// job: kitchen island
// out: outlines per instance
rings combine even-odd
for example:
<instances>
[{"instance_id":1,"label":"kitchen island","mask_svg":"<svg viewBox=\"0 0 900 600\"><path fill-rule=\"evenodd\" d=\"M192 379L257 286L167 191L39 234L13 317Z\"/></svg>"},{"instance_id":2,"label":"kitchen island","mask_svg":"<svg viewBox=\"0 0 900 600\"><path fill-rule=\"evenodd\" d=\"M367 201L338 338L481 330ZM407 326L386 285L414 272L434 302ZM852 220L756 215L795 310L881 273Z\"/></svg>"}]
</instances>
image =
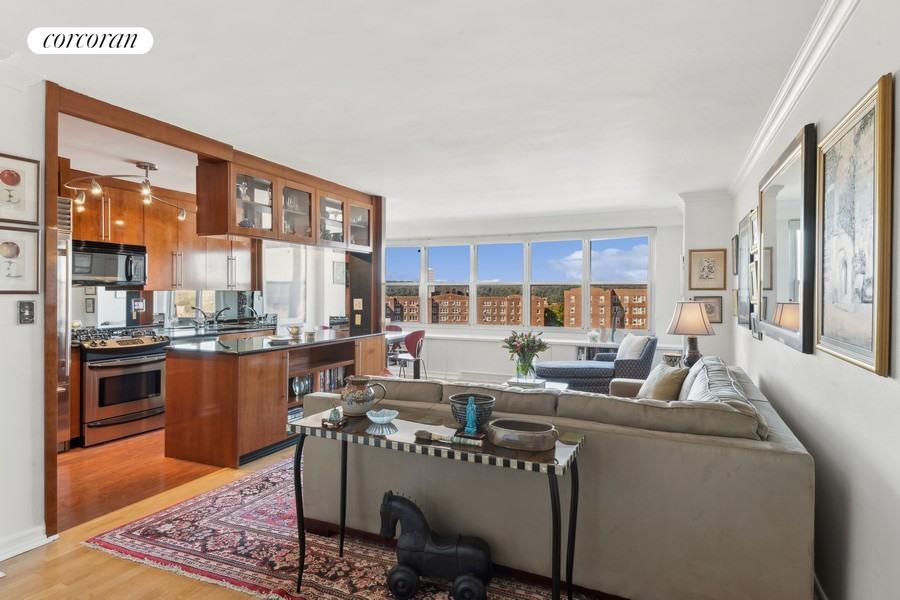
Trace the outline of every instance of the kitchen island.
<instances>
[{"instance_id":1,"label":"kitchen island","mask_svg":"<svg viewBox=\"0 0 900 600\"><path fill-rule=\"evenodd\" d=\"M235 467L291 444L293 440L286 430L289 409L302 406L302 396L294 396L290 389L293 378L302 378L309 382L305 392L323 391L339 386L343 377L350 375L382 374L385 363L385 346L382 333L354 336L326 330L316 332L314 339L295 339L285 344L270 336L261 336L175 341L167 348L166 369L166 456L225 467Z\"/></svg>"}]
</instances>

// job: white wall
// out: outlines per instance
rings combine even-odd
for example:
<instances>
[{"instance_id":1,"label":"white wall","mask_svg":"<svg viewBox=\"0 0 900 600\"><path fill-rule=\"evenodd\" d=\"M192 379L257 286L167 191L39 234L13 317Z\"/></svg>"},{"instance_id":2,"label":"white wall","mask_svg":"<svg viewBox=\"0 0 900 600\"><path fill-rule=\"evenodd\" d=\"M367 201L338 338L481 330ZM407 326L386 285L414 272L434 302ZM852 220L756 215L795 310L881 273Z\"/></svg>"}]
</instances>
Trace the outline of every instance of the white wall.
<instances>
[{"instance_id":1,"label":"white wall","mask_svg":"<svg viewBox=\"0 0 900 600\"><path fill-rule=\"evenodd\" d=\"M895 191L894 227L892 376L882 378L824 353L803 355L771 339L753 340L745 328L735 328L736 362L746 368L816 459L816 572L829 600L896 598L900 584L900 440L900 384L897 377L900 360L900 253L900 204ZM854 105L882 74L900 69L900 36L896 35L900 17L900 3L862 1L773 142L737 194L731 232L737 231L737 220L757 202L757 182L805 123L815 122L820 140ZM894 187L900 185L900 147L894 135ZM895 120L900 116L895 93Z\"/></svg>"},{"instance_id":2,"label":"white wall","mask_svg":"<svg viewBox=\"0 0 900 600\"><path fill-rule=\"evenodd\" d=\"M42 295L0 295L0 338L3 342L3 358L0 362L0 416L0 479L5 487L0 498L0 560L30 548L46 540L44 528L43 497L43 321ZM0 111L4 116L3 132L0 136L0 152L40 160L43 178L44 86L26 80L10 66L0 64ZM16 320L16 303L19 299L37 301L36 319L34 325L17 325Z\"/></svg>"},{"instance_id":3,"label":"white wall","mask_svg":"<svg viewBox=\"0 0 900 600\"><path fill-rule=\"evenodd\" d=\"M474 218L448 221L437 224L426 222L414 232L392 228L388 205L387 244L405 241L410 239L436 241L443 239L464 239L480 236L533 235L537 233L572 232L620 229L655 228L654 269L651 299L654 332L660 337L660 350L675 351L680 349L682 339L665 334L676 301L682 298L681 260L683 241L682 215L679 210L600 212L585 214L551 215L540 218L512 218L501 221ZM446 326L428 326L423 356L426 362L429 376L453 379L489 381L502 381L515 374L515 368L508 355L500 346L500 340L509 334L509 328L481 328ZM546 329L543 337L551 342L551 350L541 355L539 360L575 360L575 342L586 341L586 332ZM420 329L422 325L404 324L405 330ZM616 338L621 339L623 335L620 331Z\"/></svg>"},{"instance_id":4,"label":"white wall","mask_svg":"<svg viewBox=\"0 0 900 600\"><path fill-rule=\"evenodd\" d=\"M683 203L684 221L683 254L684 258L682 288L682 297L686 300L698 296L722 296L722 324L712 324L717 335L697 338L702 354L720 356L727 362L733 362L733 302L732 298L733 278L731 274L731 241L733 234L731 226L733 205L732 199L726 190L685 193L680 195ZM726 291L707 290L690 290L688 274L690 249L720 249L726 249L727 262Z\"/></svg>"}]
</instances>

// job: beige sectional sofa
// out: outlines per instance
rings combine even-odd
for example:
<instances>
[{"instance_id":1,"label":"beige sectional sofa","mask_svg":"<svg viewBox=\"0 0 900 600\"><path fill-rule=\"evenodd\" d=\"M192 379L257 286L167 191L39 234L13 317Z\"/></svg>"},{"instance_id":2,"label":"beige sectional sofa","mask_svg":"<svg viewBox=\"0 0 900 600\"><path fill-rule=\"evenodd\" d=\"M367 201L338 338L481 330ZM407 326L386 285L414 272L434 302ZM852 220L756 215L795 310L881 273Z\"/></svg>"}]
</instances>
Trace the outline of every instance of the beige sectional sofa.
<instances>
[{"instance_id":1,"label":"beige sectional sofa","mask_svg":"<svg viewBox=\"0 0 900 600\"><path fill-rule=\"evenodd\" d=\"M735 599L795 600L813 597L814 468L812 458L744 372L738 368L726 368L716 359L706 358L691 370L678 401L636 400L592 393L517 389L494 385L378 378L388 390L385 407L415 407L449 414L448 395L468 390L485 391L497 397L495 416L517 415L554 423L559 429L581 431L586 435L579 462L580 496L574 584L632 599ZM549 577L550 549L549 491L545 476L371 448L349 446L347 527L378 533L380 498L388 488L411 496L421 505L435 530L478 535L488 540L496 563ZM304 453L304 502L308 518L331 523L338 522L339 446L334 440L308 439ZM320 392L306 397L306 415L329 409L338 397ZM641 382L616 380L611 392L633 396ZM724 371L735 391L711 390L710 373L722 379ZM567 531L569 476L562 478L563 532Z\"/></svg>"}]
</instances>

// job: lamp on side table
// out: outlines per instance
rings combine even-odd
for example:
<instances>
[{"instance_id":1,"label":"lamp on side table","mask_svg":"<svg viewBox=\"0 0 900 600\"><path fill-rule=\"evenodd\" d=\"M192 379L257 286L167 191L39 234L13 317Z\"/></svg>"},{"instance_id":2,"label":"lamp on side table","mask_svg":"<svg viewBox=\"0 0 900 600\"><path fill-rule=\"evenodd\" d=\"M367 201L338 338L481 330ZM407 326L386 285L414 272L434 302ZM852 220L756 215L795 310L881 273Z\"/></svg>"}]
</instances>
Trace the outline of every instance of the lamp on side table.
<instances>
[{"instance_id":1,"label":"lamp on side table","mask_svg":"<svg viewBox=\"0 0 900 600\"><path fill-rule=\"evenodd\" d=\"M687 336L687 350L684 357L684 365L689 368L701 358L698 344L697 336L716 335L709 321L704 302L681 301L676 304L675 312L668 328L668 334Z\"/></svg>"}]
</instances>

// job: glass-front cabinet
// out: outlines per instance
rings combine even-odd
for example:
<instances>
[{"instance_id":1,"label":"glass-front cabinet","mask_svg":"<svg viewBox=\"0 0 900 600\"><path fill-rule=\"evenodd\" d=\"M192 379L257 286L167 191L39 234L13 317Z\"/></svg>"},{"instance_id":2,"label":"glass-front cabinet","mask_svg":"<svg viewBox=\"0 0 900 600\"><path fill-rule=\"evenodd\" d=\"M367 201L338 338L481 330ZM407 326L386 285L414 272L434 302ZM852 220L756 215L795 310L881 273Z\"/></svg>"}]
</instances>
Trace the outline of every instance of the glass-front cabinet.
<instances>
[{"instance_id":1,"label":"glass-front cabinet","mask_svg":"<svg viewBox=\"0 0 900 600\"><path fill-rule=\"evenodd\" d=\"M319 224L318 237L321 244L342 247L346 246L345 215L346 201L329 192L319 192L318 218Z\"/></svg>"},{"instance_id":2,"label":"glass-front cabinet","mask_svg":"<svg viewBox=\"0 0 900 600\"><path fill-rule=\"evenodd\" d=\"M280 212L278 238L282 240L303 243L315 243L314 226L314 201L315 193L314 189L295 182L284 180L279 180L279 190Z\"/></svg>"},{"instance_id":3,"label":"glass-front cabinet","mask_svg":"<svg viewBox=\"0 0 900 600\"><path fill-rule=\"evenodd\" d=\"M367 206L349 204L349 246L353 249L369 251L372 245L371 236L371 208Z\"/></svg>"},{"instance_id":4,"label":"glass-front cabinet","mask_svg":"<svg viewBox=\"0 0 900 600\"><path fill-rule=\"evenodd\" d=\"M262 237L275 237L275 206L273 197L274 191L274 178L267 174L235 165L232 182L234 198L233 225L237 233Z\"/></svg>"}]
</instances>

